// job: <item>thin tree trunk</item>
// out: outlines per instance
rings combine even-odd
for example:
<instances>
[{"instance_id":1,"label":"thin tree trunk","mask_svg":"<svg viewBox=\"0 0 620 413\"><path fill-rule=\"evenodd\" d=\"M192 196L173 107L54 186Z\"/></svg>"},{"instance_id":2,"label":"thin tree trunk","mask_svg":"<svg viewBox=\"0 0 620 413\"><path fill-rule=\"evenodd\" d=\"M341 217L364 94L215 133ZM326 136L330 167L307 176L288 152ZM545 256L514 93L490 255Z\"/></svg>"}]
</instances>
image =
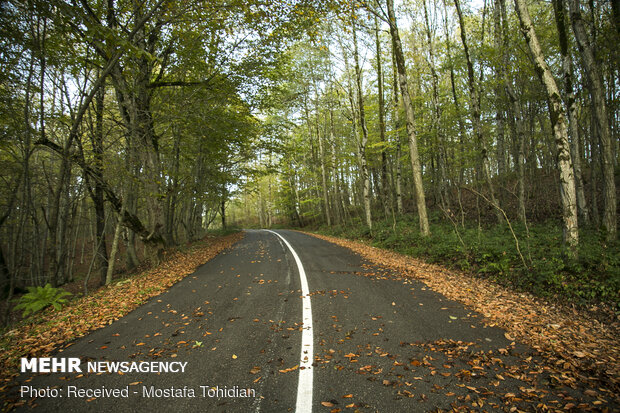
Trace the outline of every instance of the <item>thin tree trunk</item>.
<instances>
[{"instance_id":1,"label":"thin tree trunk","mask_svg":"<svg viewBox=\"0 0 620 413\"><path fill-rule=\"evenodd\" d=\"M439 173L438 179L436 179L436 193L438 194L441 206L445 210L450 209L450 201L446 184L448 181L446 171L446 160L444 144L444 138L442 135L440 126L441 122L441 110L439 102L439 80L435 63L435 54L426 0L423 0L424 15L427 40L429 51L429 66L431 71L432 87L432 97L431 101L432 107L432 132L435 150L437 154L436 158L437 166Z\"/></svg>"},{"instance_id":2,"label":"thin tree trunk","mask_svg":"<svg viewBox=\"0 0 620 413\"><path fill-rule=\"evenodd\" d=\"M496 122L497 134L497 151L498 173L501 178L505 176L507 170L506 165L505 134L505 115L504 106L505 98L501 84L499 81L495 87ZM498 80L506 78L505 73L506 70L505 59L507 52L504 46L503 37L503 31L501 17L501 4L500 0L495 0L494 9L494 46L496 50L501 51L501 61L495 64L495 73Z\"/></svg>"},{"instance_id":3,"label":"thin tree trunk","mask_svg":"<svg viewBox=\"0 0 620 413\"><path fill-rule=\"evenodd\" d=\"M319 146L319 159L320 163L321 175L322 192L324 208L326 220L328 227L332 227L332 222L328 191L327 179L327 173L325 156L324 139L323 135L317 125L317 133ZM316 102L316 108L317 124L318 124L319 119L318 90L315 84Z\"/></svg>"},{"instance_id":4,"label":"thin tree trunk","mask_svg":"<svg viewBox=\"0 0 620 413\"><path fill-rule=\"evenodd\" d=\"M375 34L377 83L378 103L379 133L381 145L381 171L380 188L381 198L386 218L388 217L389 211L389 195L387 177L387 162L386 139L385 108L383 69L382 67L381 48L379 33L379 29L377 17L375 15L374 22L374 30Z\"/></svg>"},{"instance_id":5,"label":"thin tree trunk","mask_svg":"<svg viewBox=\"0 0 620 413\"><path fill-rule=\"evenodd\" d=\"M527 223L525 201L525 133L522 116L522 110L511 83L506 78L505 89L511 104L512 109L508 112L511 114L510 119L510 125L512 130L513 140L513 144L516 152L514 156L518 182L518 216L523 225Z\"/></svg>"},{"instance_id":6,"label":"thin tree trunk","mask_svg":"<svg viewBox=\"0 0 620 413\"><path fill-rule=\"evenodd\" d=\"M122 227L123 213L119 214L119 219L116 226L109 259L107 268L105 281L105 285L111 284L113 277L116 259L116 256L118 251L120 236L122 231Z\"/></svg>"},{"instance_id":7,"label":"thin tree trunk","mask_svg":"<svg viewBox=\"0 0 620 413\"><path fill-rule=\"evenodd\" d=\"M596 57L582 18L579 0L569 0L570 14L573 30L588 81L587 84L591 94L593 112L601 147L601 152L603 183L603 213L602 228L608 241L614 241L617 236L616 191L614 173L614 164L613 147L608 120L603 80Z\"/></svg>"},{"instance_id":8,"label":"thin tree trunk","mask_svg":"<svg viewBox=\"0 0 620 413\"><path fill-rule=\"evenodd\" d=\"M459 131L459 138L460 162L461 162L458 175L459 186L463 184L465 176L464 175L465 168L464 161L465 156L466 134L465 127L461 113L461 108L456 89L454 65L451 53L451 44L448 29L447 9L446 0L443 0L444 8L444 29L446 44L446 49L449 67L450 67L450 77L451 89L457 120Z\"/></svg>"},{"instance_id":9,"label":"thin tree trunk","mask_svg":"<svg viewBox=\"0 0 620 413\"><path fill-rule=\"evenodd\" d=\"M401 42L398 30L396 18L394 12L393 0L387 0L387 6L389 23L393 49L398 71L401 95L406 115L406 127L409 139L410 156L411 160L413 175L414 187L419 218L420 229L422 236L429 236L430 234L422 176L417 144L417 140L414 128L414 111L410 94Z\"/></svg>"},{"instance_id":10,"label":"thin tree trunk","mask_svg":"<svg viewBox=\"0 0 620 413\"><path fill-rule=\"evenodd\" d=\"M220 203L220 212L222 229L226 229L227 228L226 215L226 211L225 207L227 198L227 191L224 187L223 191L222 196Z\"/></svg>"},{"instance_id":11,"label":"thin tree trunk","mask_svg":"<svg viewBox=\"0 0 620 413\"><path fill-rule=\"evenodd\" d=\"M358 109L360 126L362 130L362 135L361 139L358 143L358 150L360 154L361 169L363 184L363 203L364 207L366 224L371 231L372 225L370 183L370 179L367 161L366 147L368 140L368 131L366 123L363 95L361 80L361 70L359 64L358 46L357 42L356 25L354 15L351 20L354 49L354 62Z\"/></svg>"},{"instance_id":12,"label":"thin tree trunk","mask_svg":"<svg viewBox=\"0 0 620 413\"><path fill-rule=\"evenodd\" d=\"M577 108L575 96L573 88L573 67L572 60L569 49L569 39L566 27L566 22L564 0L553 0L556 24L558 31L561 55L562 55L562 68L564 84L564 99L567 111L567 115L571 138L571 154L573 163L575 178L578 215L582 223L589 224L590 218L585 196L582 174L580 148L580 139L579 126L577 122Z\"/></svg>"},{"instance_id":13,"label":"thin tree trunk","mask_svg":"<svg viewBox=\"0 0 620 413\"><path fill-rule=\"evenodd\" d=\"M595 123L593 119L590 120L590 132L591 161L590 170L591 204L591 214L593 222L595 228L600 229L601 224L601 220L598 197L598 171L600 163L600 148L595 130ZM593 112L590 112L591 118L593 118Z\"/></svg>"},{"instance_id":14,"label":"thin tree trunk","mask_svg":"<svg viewBox=\"0 0 620 413\"><path fill-rule=\"evenodd\" d=\"M396 143L395 164L396 175L395 184L397 211L399 215L403 215L402 188L402 165L401 161L402 153L402 148L400 134L399 94L398 81L398 75L397 66L394 53L392 53L393 92L393 118L394 138Z\"/></svg>"},{"instance_id":15,"label":"thin tree trunk","mask_svg":"<svg viewBox=\"0 0 620 413\"><path fill-rule=\"evenodd\" d=\"M94 161L92 167L98 179L94 179L94 191L90 191L91 198L95 209L96 223L96 242L99 247L96 253L96 266L100 273L100 279L101 285L105 284L107 271L108 261L107 245L105 240L100 241L104 234L105 217L104 194L101 183L103 180L103 156L104 152L103 141L104 137L103 130L103 119L105 88L105 82L97 92L95 100L95 131L91 135L91 141L93 148ZM85 175L87 180L89 175Z\"/></svg>"},{"instance_id":16,"label":"thin tree trunk","mask_svg":"<svg viewBox=\"0 0 620 413\"><path fill-rule=\"evenodd\" d=\"M329 114L330 118L329 122L330 140L332 145L331 162L331 172L334 183L334 193L335 197L334 202L334 213L335 223L338 224L343 221L342 198L341 183L339 179L337 165L338 152L337 147L337 143L335 137L334 129L333 108L330 100Z\"/></svg>"},{"instance_id":17,"label":"thin tree trunk","mask_svg":"<svg viewBox=\"0 0 620 413\"><path fill-rule=\"evenodd\" d=\"M500 211L500 206L496 197L493 183L491 177L488 155L488 151L483 132L481 122L480 95L475 77L473 65L469 51L465 25L460 5L460 0L454 0L459 21L460 33L467 65L468 83L471 103L473 132L476 137L480 152L480 163L481 171L489 189L489 197L494 206L494 210L498 223L503 222L503 217Z\"/></svg>"},{"instance_id":18,"label":"thin tree trunk","mask_svg":"<svg viewBox=\"0 0 620 413\"><path fill-rule=\"evenodd\" d=\"M560 172L560 183L563 221L563 240L568 246L572 256L576 256L579 236L578 228L575 184L564 108L560 93L549 67L546 63L527 8L523 0L514 0L522 32L533 56L536 70L542 80L547 96L551 122L554 134L557 151L557 162Z\"/></svg>"}]
</instances>

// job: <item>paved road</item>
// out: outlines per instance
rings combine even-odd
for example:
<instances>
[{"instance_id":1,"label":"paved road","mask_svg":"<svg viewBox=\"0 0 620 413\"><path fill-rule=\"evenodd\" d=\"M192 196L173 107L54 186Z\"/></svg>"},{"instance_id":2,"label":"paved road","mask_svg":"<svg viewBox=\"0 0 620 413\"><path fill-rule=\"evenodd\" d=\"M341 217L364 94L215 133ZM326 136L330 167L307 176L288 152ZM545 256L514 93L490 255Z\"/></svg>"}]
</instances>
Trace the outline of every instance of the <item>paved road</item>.
<instances>
[{"instance_id":1,"label":"paved road","mask_svg":"<svg viewBox=\"0 0 620 413\"><path fill-rule=\"evenodd\" d=\"M532 385L517 374L529 369L528 348L511 344L500 329L483 326L479 315L413 281L373 266L348 250L294 231L248 231L244 239L162 294L120 320L73 343L56 357L81 357L83 367L87 361L157 361L186 363L184 373L71 374L46 374L21 384L36 389L56 388L60 397L24 398L39 411L207 411L246 412L327 411L410 412L450 409L451 403L470 405L479 398L486 408L509 408L511 403L503 395ZM127 397L76 397L78 389L102 389L128 389ZM301 261L308 284L310 309L304 324ZM174 387L180 397L156 397L158 391ZM242 396L242 389L255 397L217 397L216 389L230 391L229 396ZM302 351L302 334L311 335L311 345ZM313 357L306 361L309 349Z\"/></svg>"}]
</instances>

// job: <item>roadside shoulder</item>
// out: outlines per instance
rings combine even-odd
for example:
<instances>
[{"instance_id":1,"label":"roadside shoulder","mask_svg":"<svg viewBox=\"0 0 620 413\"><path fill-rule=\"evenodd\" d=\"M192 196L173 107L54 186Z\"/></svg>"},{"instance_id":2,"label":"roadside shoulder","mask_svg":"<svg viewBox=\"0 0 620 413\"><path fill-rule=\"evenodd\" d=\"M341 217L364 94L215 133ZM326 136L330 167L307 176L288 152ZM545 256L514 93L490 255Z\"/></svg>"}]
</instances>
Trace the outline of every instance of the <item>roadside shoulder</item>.
<instances>
[{"instance_id":1,"label":"roadside shoulder","mask_svg":"<svg viewBox=\"0 0 620 413\"><path fill-rule=\"evenodd\" d=\"M147 270L135 276L114 283L91 294L71 302L59 311L46 310L30 324L23 323L4 333L0 338L0 364L2 373L0 379L4 383L10 382L18 373L17 363L21 357L44 357L50 355L64 345L71 345L73 340L83 336L94 330L107 326L142 305L151 298L161 294L178 282L195 271L197 267L209 261L225 250L231 247L245 236L242 231L228 235L212 238L207 241L200 241L185 252L176 251L165 261L158 266Z\"/></svg>"},{"instance_id":2,"label":"roadside shoulder","mask_svg":"<svg viewBox=\"0 0 620 413\"><path fill-rule=\"evenodd\" d=\"M491 326L498 326L506 330L506 337L526 344L539 351L560 374L566 377L567 381L595 379L598 386L603 386L615 391L620 388L620 345L617 328L587 317L576 309L558 308L530 294L515 291L487 280L432 264L427 263L419 259L345 239L311 233L305 233L315 237L349 249L375 264L395 270L405 276L414 278L423 282L435 291L484 315L486 323Z\"/></svg>"}]
</instances>

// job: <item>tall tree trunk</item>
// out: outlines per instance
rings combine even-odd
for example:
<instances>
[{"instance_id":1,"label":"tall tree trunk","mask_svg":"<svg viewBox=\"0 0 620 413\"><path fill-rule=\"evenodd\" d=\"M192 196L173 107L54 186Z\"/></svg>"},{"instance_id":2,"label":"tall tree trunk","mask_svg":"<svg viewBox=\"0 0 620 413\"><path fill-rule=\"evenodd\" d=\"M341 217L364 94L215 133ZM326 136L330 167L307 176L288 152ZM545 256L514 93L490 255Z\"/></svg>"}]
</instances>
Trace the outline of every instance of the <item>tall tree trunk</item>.
<instances>
[{"instance_id":1,"label":"tall tree trunk","mask_svg":"<svg viewBox=\"0 0 620 413\"><path fill-rule=\"evenodd\" d=\"M394 138L396 143L395 166L395 172L396 176L395 181L395 190L397 209L398 214L403 214L402 189L402 164L401 160L402 154L402 148L400 134L400 118L399 109L400 107L399 98L398 75L397 66L394 53L392 53L393 94L393 120Z\"/></svg>"},{"instance_id":2,"label":"tall tree trunk","mask_svg":"<svg viewBox=\"0 0 620 413\"><path fill-rule=\"evenodd\" d=\"M466 34L466 29L460 5L460 0L454 0L459 21L460 33L467 65L468 83L471 105L473 131L479 147L480 155L480 168L489 190L489 195L498 223L503 222L503 216L500 210L491 176L488 155L488 150L482 128L481 121L480 95L477 82L475 78L473 63L469 51L469 46Z\"/></svg>"},{"instance_id":3,"label":"tall tree trunk","mask_svg":"<svg viewBox=\"0 0 620 413\"><path fill-rule=\"evenodd\" d=\"M455 74L454 65L451 52L451 46L450 37L448 31L448 24L446 0L443 0L444 8L444 31L446 43L446 49L449 67L450 67L450 79L452 96L457 119L457 122L459 130L459 138L460 162L461 162L458 175L458 181L461 186L464 182L464 174L465 168L464 161L465 155L466 133L465 127L461 113L461 108L456 89Z\"/></svg>"},{"instance_id":4,"label":"tall tree trunk","mask_svg":"<svg viewBox=\"0 0 620 413\"><path fill-rule=\"evenodd\" d=\"M444 138L441 132L441 110L439 102L439 79L435 63L435 54L426 0L423 0L423 4L426 34L429 51L429 66L431 71L432 89L432 97L431 101L432 107L432 133L436 155L437 168L440 173L436 182L436 190L443 209L450 209L450 201L446 184L448 181L446 171L446 151L444 145Z\"/></svg>"},{"instance_id":5,"label":"tall tree trunk","mask_svg":"<svg viewBox=\"0 0 620 413\"><path fill-rule=\"evenodd\" d=\"M377 81L378 105L379 131L381 146L381 172L380 187L381 199L384 209L385 216L387 217L389 213L389 196L387 172L386 128L385 121L385 109L384 84L381 51L381 46L379 34L379 27L377 18L375 15L374 22L375 42Z\"/></svg>"},{"instance_id":6,"label":"tall tree trunk","mask_svg":"<svg viewBox=\"0 0 620 413\"><path fill-rule=\"evenodd\" d=\"M351 19L354 48L354 62L357 97L359 120L362 131L362 136L358 143L358 149L360 154L362 181L363 179L363 200L366 224L371 231L372 229L372 224L370 184L370 179L367 161L366 147L368 140L368 131L366 123L361 76L361 70L359 64L359 60L357 38L356 21L353 14Z\"/></svg>"},{"instance_id":7,"label":"tall tree trunk","mask_svg":"<svg viewBox=\"0 0 620 413\"><path fill-rule=\"evenodd\" d=\"M105 285L111 284L113 277L116 261L116 257L119 247L120 239L122 228L123 212L119 213L119 219L115 228L113 240L111 248L110 257L107 268L105 281ZM123 207L121 211L123 211Z\"/></svg>"},{"instance_id":8,"label":"tall tree trunk","mask_svg":"<svg viewBox=\"0 0 620 413\"><path fill-rule=\"evenodd\" d=\"M169 179L166 192L167 194L165 205L165 224L164 228L165 232L163 234L166 244L171 245L176 244L175 237L175 218L177 206L179 187L179 182L180 178L179 174L180 162L180 142L181 138L174 123L171 127L173 139L173 148L172 173Z\"/></svg>"},{"instance_id":9,"label":"tall tree trunk","mask_svg":"<svg viewBox=\"0 0 620 413\"><path fill-rule=\"evenodd\" d=\"M599 206L598 193L599 182L598 171L600 163L600 147L595 130L596 129L592 111L591 110L590 133L591 160L590 173L591 201L590 200L592 218L595 228L600 229L601 223L601 219Z\"/></svg>"},{"instance_id":10,"label":"tall tree trunk","mask_svg":"<svg viewBox=\"0 0 620 413\"><path fill-rule=\"evenodd\" d=\"M582 174L580 148L580 137L579 126L577 122L577 108L575 96L573 88L573 67L572 60L569 49L569 39L566 27L566 22L564 0L553 0L556 24L558 31L561 55L562 55L562 71L564 83L564 99L567 111L567 115L571 138L571 154L573 163L575 178L578 215L582 223L589 224L590 218L585 196Z\"/></svg>"},{"instance_id":11,"label":"tall tree trunk","mask_svg":"<svg viewBox=\"0 0 620 413\"><path fill-rule=\"evenodd\" d=\"M351 115L351 133L354 139L357 143L359 139L357 129L357 113L350 71L348 56L343 44L341 42L341 47L344 59L347 84L347 93ZM357 197L356 185L353 183L350 189L347 184L343 198L343 209L345 213L345 219L349 214L349 209L352 199L355 206ZM345 173L350 172L350 166L346 164L346 171L343 167L341 170L341 182L348 182L345 178ZM361 154L359 151L359 144L356 144L358 148L357 155L359 164L361 170ZM353 177L350 182L354 182ZM351 177L351 173L347 174Z\"/></svg>"},{"instance_id":12,"label":"tall tree trunk","mask_svg":"<svg viewBox=\"0 0 620 413\"><path fill-rule=\"evenodd\" d=\"M126 262L128 269L133 269L140 266L140 261L136 249L136 232L127 226L126 231ZM132 181L128 185L128 191L126 194L126 203L125 207L130 213L135 214L137 209L136 205L137 197L135 185Z\"/></svg>"},{"instance_id":13,"label":"tall tree trunk","mask_svg":"<svg viewBox=\"0 0 620 413\"><path fill-rule=\"evenodd\" d=\"M324 137L319 127L319 114L318 89L315 83L315 88L316 100L315 105L317 121L317 134L319 146L319 157L321 173L321 179L323 203L327 226L332 227L332 220L330 207L327 180L328 182L325 154L325 150Z\"/></svg>"},{"instance_id":14,"label":"tall tree trunk","mask_svg":"<svg viewBox=\"0 0 620 413\"><path fill-rule=\"evenodd\" d=\"M613 147L608 120L603 80L593 47L591 43L582 18L579 0L569 0L570 14L573 30L585 71L591 96L594 119L601 146L601 152L603 183L603 213L602 228L608 241L614 241L617 236L616 191L614 173L614 164Z\"/></svg>"},{"instance_id":15,"label":"tall tree trunk","mask_svg":"<svg viewBox=\"0 0 620 413\"><path fill-rule=\"evenodd\" d=\"M517 172L518 186L518 218L524 225L527 221L525 203L525 131L522 115L522 109L511 83L508 79L505 79L505 87L506 93L511 103L510 116L510 125L513 138L515 167Z\"/></svg>"},{"instance_id":16,"label":"tall tree trunk","mask_svg":"<svg viewBox=\"0 0 620 413\"><path fill-rule=\"evenodd\" d=\"M227 228L226 215L226 211L225 207L227 199L227 192L226 188L223 188L220 204L220 212L222 229L226 229Z\"/></svg>"},{"instance_id":17,"label":"tall tree trunk","mask_svg":"<svg viewBox=\"0 0 620 413\"><path fill-rule=\"evenodd\" d=\"M399 79L401 95L406 115L406 127L409 140L410 155L413 174L414 188L416 196L416 202L418 210L420 230L423 236L429 236L430 234L422 176L417 144L417 140L414 128L414 111L409 89L403 51L394 10L393 0L387 0L387 6L389 23L393 49L395 57Z\"/></svg>"},{"instance_id":18,"label":"tall tree trunk","mask_svg":"<svg viewBox=\"0 0 620 413\"><path fill-rule=\"evenodd\" d=\"M339 179L337 166L338 148L335 136L334 129L333 108L332 103L330 100L329 115L329 125L330 141L332 146L331 161L331 173L334 183L334 215L335 223L338 224L343 221L343 211L341 183Z\"/></svg>"},{"instance_id":19,"label":"tall tree trunk","mask_svg":"<svg viewBox=\"0 0 620 413\"><path fill-rule=\"evenodd\" d=\"M507 170L506 165L505 134L505 117L504 104L506 100L500 83L499 81L495 87L495 93L497 140L497 151L498 173L501 179L505 176ZM494 46L496 50L501 51L501 61L495 62L495 75L498 80L506 78L505 74L506 66L504 62L507 51L504 46L503 37L503 30L501 16L501 10L502 6L500 0L495 0L494 9Z\"/></svg>"},{"instance_id":20,"label":"tall tree trunk","mask_svg":"<svg viewBox=\"0 0 620 413\"><path fill-rule=\"evenodd\" d=\"M64 193L68 192L67 186L70 176L70 166L68 158L64 155L60 161L56 190L54 191L50 184L50 195L52 200L47 220L47 224L51 237L51 249L49 271L49 281L54 288L63 283L66 253L65 232L66 221L64 221L65 213ZM47 18L38 15L32 28L32 35L36 43L36 55L38 56L40 73L39 82L39 131L41 140L47 140L45 124L45 87L46 65L46 52L45 48L47 27ZM69 142L64 147L63 154L67 155L69 148ZM31 129L31 124L26 126Z\"/></svg>"},{"instance_id":21,"label":"tall tree trunk","mask_svg":"<svg viewBox=\"0 0 620 413\"><path fill-rule=\"evenodd\" d=\"M509 103L506 107L506 111L512 138L512 144L513 158L517 175L518 184L517 193L518 202L517 213L518 218L521 223L527 224L526 206L525 163L525 145L526 139L522 108L513 85L513 80L510 75L510 57L508 53L510 46L510 39L508 31L508 23L505 0L495 0L496 13L499 13L499 30L501 31L502 65L501 75L504 88L504 93L507 98Z\"/></svg>"},{"instance_id":22,"label":"tall tree trunk","mask_svg":"<svg viewBox=\"0 0 620 413\"><path fill-rule=\"evenodd\" d=\"M557 149L557 162L560 172L560 183L563 221L563 240L568 246L572 256L576 256L579 236L578 228L575 184L564 108L560 93L549 67L546 63L527 8L523 0L514 0L517 13L523 34L533 57L536 70L542 81L547 95L550 117Z\"/></svg>"},{"instance_id":23,"label":"tall tree trunk","mask_svg":"<svg viewBox=\"0 0 620 413\"><path fill-rule=\"evenodd\" d=\"M103 238L105 235L105 216L104 193L101 182L103 182L103 158L104 150L103 141L104 137L103 128L103 118L105 90L105 84L97 91L95 99L95 129L91 135L91 140L93 155L93 160L92 167L97 179L93 179L94 189L89 188L89 192L95 209L95 242L98 247L95 260L96 266L99 272L99 278L102 286L106 281L108 262L107 244ZM91 179L85 174L87 182Z\"/></svg>"}]
</instances>

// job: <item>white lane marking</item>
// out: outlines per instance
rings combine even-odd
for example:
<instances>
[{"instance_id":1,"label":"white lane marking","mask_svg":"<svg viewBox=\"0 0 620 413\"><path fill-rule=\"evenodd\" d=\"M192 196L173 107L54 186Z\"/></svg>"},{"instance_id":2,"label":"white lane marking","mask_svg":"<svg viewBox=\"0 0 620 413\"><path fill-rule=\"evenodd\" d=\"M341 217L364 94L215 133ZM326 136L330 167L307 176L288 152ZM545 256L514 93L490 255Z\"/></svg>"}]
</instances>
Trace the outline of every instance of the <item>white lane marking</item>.
<instances>
[{"instance_id":1,"label":"white lane marking","mask_svg":"<svg viewBox=\"0 0 620 413\"><path fill-rule=\"evenodd\" d=\"M265 230L278 236L287 246L291 252L297 264L301 283L303 313L302 311L303 323L299 375L296 408L296 413L310 413L312 410L313 388L313 372L312 368L313 358L313 340L312 319L311 302L309 292L308 284L304 268L299 257L288 241L282 235L270 230Z\"/></svg>"}]
</instances>

